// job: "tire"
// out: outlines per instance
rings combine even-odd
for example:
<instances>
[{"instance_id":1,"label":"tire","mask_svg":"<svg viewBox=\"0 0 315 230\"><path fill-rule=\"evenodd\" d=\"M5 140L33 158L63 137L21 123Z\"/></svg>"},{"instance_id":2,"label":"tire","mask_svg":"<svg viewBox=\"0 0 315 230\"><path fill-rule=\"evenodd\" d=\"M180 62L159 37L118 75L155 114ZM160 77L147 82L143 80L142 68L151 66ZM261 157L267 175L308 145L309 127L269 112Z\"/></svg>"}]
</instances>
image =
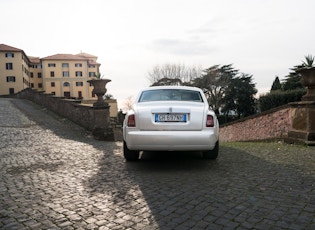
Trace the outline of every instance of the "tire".
<instances>
[{"instance_id":1,"label":"tire","mask_svg":"<svg viewBox=\"0 0 315 230\"><path fill-rule=\"evenodd\" d=\"M202 152L203 156L203 158L207 159L211 159L214 160L218 157L219 151L219 141L217 141L215 145L214 149L205 151Z\"/></svg>"},{"instance_id":2,"label":"tire","mask_svg":"<svg viewBox=\"0 0 315 230\"><path fill-rule=\"evenodd\" d=\"M124 140L123 144L123 148L124 156L127 161L135 161L139 159L139 151L136 151L128 149L126 142Z\"/></svg>"}]
</instances>

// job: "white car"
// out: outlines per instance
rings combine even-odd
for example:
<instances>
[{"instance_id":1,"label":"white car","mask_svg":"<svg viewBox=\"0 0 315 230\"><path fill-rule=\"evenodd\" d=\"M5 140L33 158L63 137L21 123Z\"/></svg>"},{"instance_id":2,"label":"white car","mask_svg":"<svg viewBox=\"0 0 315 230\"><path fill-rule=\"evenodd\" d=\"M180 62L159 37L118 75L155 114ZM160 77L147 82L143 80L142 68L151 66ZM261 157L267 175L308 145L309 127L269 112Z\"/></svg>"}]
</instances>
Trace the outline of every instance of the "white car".
<instances>
[{"instance_id":1,"label":"white car","mask_svg":"<svg viewBox=\"0 0 315 230\"><path fill-rule=\"evenodd\" d=\"M135 99L135 102L132 109L127 112L125 118L123 126L123 137L124 141L123 146L124 156L127 161L131 161L139 159L139 151L202 151L204 158L213 159L217 158L219 151L219 124L215 113L210 109L206 98L202 90L196 87L178 86L154 86L142 90Z\"/></svg>"}]
</instances>

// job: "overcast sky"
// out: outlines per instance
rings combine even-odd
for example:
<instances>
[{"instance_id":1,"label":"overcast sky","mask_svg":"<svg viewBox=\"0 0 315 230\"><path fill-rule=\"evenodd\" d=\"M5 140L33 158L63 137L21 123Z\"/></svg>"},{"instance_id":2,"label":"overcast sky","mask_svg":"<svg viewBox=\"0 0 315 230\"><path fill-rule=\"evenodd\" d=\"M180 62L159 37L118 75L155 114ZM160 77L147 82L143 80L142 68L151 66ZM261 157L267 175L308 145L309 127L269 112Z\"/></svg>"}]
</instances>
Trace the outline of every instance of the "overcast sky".
<instances>
[{"instance_id":1,"label":"overcast sky","mask_svg":"<svg viewBox=\"0 0 315 230\"><path fill-rule=\"evenodd\" d=\"M262 93L269 90L275 77L279 76L282 80L289 72L291 67L301 63L305 55L315 55L315 0L165 0L56 0L52 1L44 0L0 0L0 43L23 49L27 55L41 58L59 53L77 54L83 52L98 56L98 61L101 65L101 74L113 81L108 84L108 93L113 95L118 101L120 109L128 97L135 96L139 89L149 86L148 73L154 66L168 63L173 64L183 64L187 66L200 66L204 69L217 64L231 64L242 72L253 75L253 79L257 89Z\"/></svg>"}]
</instances>

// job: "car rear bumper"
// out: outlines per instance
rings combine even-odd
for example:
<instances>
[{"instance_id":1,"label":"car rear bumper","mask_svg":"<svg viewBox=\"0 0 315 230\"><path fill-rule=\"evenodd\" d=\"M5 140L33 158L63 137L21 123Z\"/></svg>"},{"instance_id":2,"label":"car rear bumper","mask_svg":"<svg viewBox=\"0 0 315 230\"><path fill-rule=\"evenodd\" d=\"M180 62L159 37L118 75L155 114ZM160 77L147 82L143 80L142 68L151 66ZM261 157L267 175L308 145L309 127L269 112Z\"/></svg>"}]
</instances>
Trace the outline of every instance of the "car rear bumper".
<instances>
[{"instance_id":1,"label":"car rear bumper","mask_svg":"<svg viewBox=\"0 0 315 230\"><path fill-rule=\"evenodd\" d=\"M210 150L214 148L218 138L214 129L204 131L148 131L130 130L125 132L124 139L126 142L127 146L130 150L157 151L189 151Z\"/></svg>"}]
</instances>

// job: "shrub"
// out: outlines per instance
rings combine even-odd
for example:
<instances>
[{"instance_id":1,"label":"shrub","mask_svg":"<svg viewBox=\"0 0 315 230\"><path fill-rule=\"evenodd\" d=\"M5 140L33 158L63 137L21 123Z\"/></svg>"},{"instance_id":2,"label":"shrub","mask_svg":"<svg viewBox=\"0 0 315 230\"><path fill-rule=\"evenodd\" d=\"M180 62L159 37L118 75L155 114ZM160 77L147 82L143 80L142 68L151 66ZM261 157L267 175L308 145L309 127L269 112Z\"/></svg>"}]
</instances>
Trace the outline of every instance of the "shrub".
<instances>
[{"instance_id":1,"label":"shrub","mask_svg":"<svg viewBox=\"0 0 315 230\"><path fill-rule=\"evenodd\" d=\"M217 115L218 120L220 125L221 125L232 122L239 119L237 116L231 115L225 115L219 114L221 115Z\"/></svg>"},{"instance_id":2,"label":"shrub","mask_svg":"<svg viewBox=\"0 0 315 230\"><path fill-rule=\"evenodd\" d=\"M261 113L262 112L271 109L293 102L301 101L302 96L306 94L306 90L304 89L297 89L293 90L283 91L277 90L279 91L273 91L265 95L260 96L259 101L259 105Z\"/></svg>"}]
</instances>

